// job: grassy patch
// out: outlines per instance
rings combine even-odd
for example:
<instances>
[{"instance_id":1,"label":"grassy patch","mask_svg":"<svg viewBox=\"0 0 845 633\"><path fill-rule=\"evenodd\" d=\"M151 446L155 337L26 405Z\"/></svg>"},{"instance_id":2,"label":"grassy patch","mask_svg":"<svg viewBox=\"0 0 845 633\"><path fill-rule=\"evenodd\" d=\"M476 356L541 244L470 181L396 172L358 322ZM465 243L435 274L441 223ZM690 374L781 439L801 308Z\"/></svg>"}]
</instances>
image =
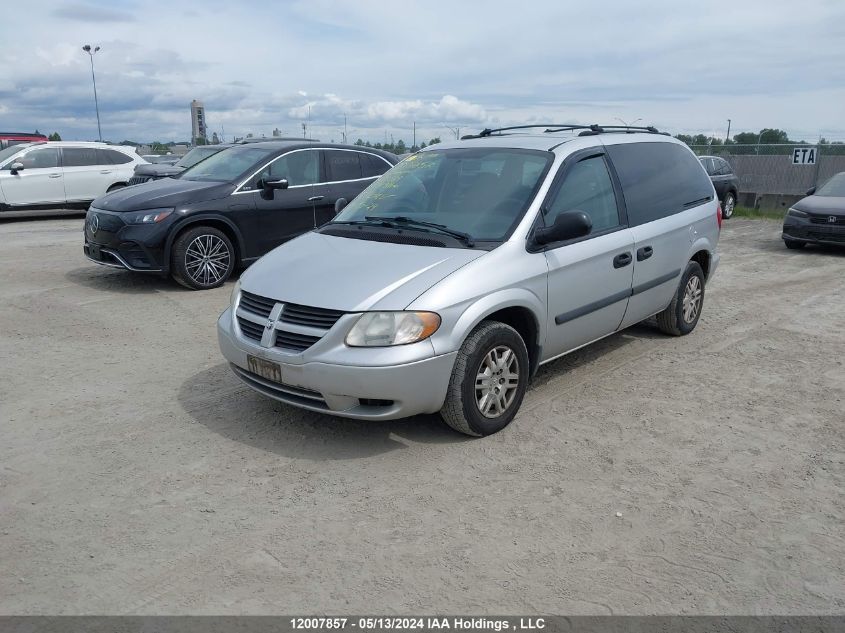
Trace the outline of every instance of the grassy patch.
<instances>
[{"instance_id":1,"label":"grassy patch","mask_svg":"<svg viewBox=\"0 0 845 633\"><path fill-rule=\"evenodd\" d=\"M785 216L785 211L748 208L749 207L736 206L732 217L736 217L756 219L765 219L782 221Z\"/></svg>"}]
</instances>

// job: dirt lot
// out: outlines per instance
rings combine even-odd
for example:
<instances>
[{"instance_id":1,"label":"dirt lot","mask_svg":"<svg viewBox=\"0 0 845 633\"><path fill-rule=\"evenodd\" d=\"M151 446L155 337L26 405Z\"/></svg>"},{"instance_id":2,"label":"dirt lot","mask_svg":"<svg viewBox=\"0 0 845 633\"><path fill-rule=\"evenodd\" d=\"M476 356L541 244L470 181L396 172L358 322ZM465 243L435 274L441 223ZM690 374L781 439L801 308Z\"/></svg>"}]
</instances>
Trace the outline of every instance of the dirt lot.
<instances>
[{"instance_id":1,"label":"dirt lot","mask_svg":"<svg viewBox=\"0 0 845 633\"><path fill-rule=\"evenodd\" d=\"M703 317L693 336L675 339L641 325L542 368L514 424L485 440L466 440L430 416L388 423L346 421L282 406L241 386L218 354L214 321L227 304L232 284L213 292L188 292L166 281L100 268L83 259L81 217L0 223L0 614L162 613L622 613L799 614L845 612L845 335L845 251L788 251L780 244L778 223L735 219L725 224L722 266L707 291Z\"/></svg>"}]
</instances>

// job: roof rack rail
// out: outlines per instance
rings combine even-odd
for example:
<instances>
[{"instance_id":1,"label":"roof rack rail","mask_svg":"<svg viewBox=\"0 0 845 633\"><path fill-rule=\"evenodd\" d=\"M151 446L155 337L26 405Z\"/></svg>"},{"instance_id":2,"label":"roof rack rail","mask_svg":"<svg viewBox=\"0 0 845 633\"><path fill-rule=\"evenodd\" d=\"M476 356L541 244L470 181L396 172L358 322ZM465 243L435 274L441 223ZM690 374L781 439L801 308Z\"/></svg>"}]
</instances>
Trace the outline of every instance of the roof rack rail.
<instances>
[{"instance_id":1,"label":"roof rack rail","mask_svg":"<svg viewBox=\"0 0 845 633\"><path fill-rule=\"evenodd\" d=\"M537 128L545 128L543 133L553 133L567 131L581 130L580 136L594 135L609 132L625 132L629 133L640 132L646 132L666 135L667 133L658 131L654 126L636 126L602 125L595 124L587 125L561 124L538 124L534 125L529 125L511 126L499 128L486 128L475 135L466 135L461 137L462 140L488 137L505 131L518 130Z\"/></svg>"}]
</instances>

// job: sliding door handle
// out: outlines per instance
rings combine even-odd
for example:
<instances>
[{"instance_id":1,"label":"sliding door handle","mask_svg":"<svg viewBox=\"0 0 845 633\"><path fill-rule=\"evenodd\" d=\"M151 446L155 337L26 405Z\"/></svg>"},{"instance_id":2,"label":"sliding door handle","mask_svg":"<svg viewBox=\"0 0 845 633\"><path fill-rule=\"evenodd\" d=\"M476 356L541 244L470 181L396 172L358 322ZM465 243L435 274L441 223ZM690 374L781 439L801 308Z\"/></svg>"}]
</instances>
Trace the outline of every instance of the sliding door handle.
<instances>
[{"instance_id":1,"label":"sliding door handle","mask_svg":"<svg viewBox=\"0 0 845 633\"><path fill-rule=\"evenodd\" d=\"M648 246L637 249L637 261L642 261L649 258L653 255L653 249L651 246Z\"/></svg>"}]
</instances>

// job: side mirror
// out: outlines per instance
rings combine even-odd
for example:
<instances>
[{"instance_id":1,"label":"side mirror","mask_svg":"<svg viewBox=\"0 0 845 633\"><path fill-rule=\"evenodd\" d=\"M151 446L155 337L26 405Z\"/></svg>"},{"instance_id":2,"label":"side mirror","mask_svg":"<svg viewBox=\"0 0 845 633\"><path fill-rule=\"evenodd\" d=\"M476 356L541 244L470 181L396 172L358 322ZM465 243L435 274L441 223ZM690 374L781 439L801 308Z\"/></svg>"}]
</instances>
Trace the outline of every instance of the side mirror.
<instances>
[{"instance_id":1,"label":"side mirror","mask_svg":"<svg viewBox=\"0 0 845 633\"><path fill-rule=\"evenodd\" d=\"M259 181L258 185L261 189L261 196L266 200L270 200L274 199L274 194L275 190L283 190L288 188L289 184L287 179L281 179L279 180L263 180Z\"/></svg>"},{"instance_id":2,"label":"side mirror","mask_svg":"<svg viewBox=\"0 0 845 633\"><path fill-rule=\"evenodd\" d=\"M11 164L10 169L12 175L17 175L17 173L25 168L24 164L20 162L15 162Z\"/></svg>"},{"instance_id":3,"label":"side mirror","mask_svg":"<svg viewBox=\"0 0 845 633\"><path fill-rule=\"evenodd\" d=\"M552 226L536 228L534 234L534 242L539 245L545 245L551 243L578 238L589 234L592 229L592 223L590 217L583 211L575 210L558 215Z\"/></svg>"},{"instance_id":4,"label":"side mirror","mask_svg":"<svg viewBox=\"0 0 845 633\"><path fill-rule=\"evenodd\" d=\"M345 198L341 197L336 200L334 208L335 212L335 215L339 214L347 205L349 201Z\"/></svg>"},{"instance_id":5,"label":"side mirror","mask_svg":"<svg viewBox=\"0 0 845 633\"><path fill-rule=\"evenodd\" d=\"M817 187L813 186L806 191L806 195L809 196L814 195L816 188Z\"/></svg>"}]
</instances>

